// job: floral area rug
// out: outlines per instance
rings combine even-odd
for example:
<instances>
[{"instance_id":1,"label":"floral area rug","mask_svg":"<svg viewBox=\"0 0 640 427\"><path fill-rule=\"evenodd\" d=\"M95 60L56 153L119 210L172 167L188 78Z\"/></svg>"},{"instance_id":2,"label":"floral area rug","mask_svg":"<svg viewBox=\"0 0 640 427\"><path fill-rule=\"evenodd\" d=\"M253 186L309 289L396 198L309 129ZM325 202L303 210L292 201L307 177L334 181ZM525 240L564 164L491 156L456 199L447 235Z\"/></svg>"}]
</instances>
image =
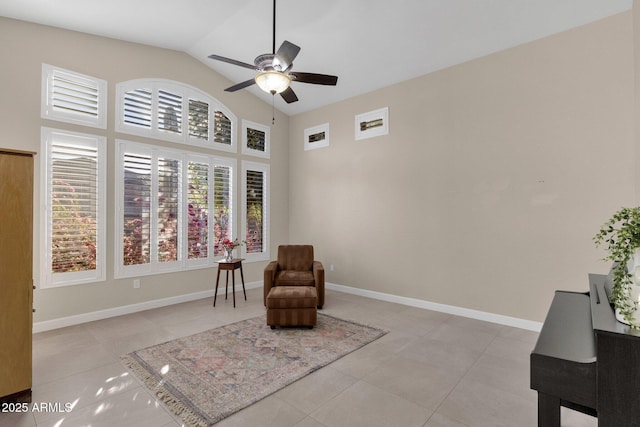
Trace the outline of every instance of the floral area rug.
<instances>
[{"instance_id":1,"label":"floral area rug","mask_svg":"<svg viewBox=\"0 0 640 427\"><path fill-rule=\"evenodd\" d=\"M383 336L385 331L318 313L317 325L313 329L285 328L270 329L263 316L253 318L139 350L122 356L122 360L143 382L158 397L189 426L210 426L341 357Z\"/></svg>"}]
</instances>

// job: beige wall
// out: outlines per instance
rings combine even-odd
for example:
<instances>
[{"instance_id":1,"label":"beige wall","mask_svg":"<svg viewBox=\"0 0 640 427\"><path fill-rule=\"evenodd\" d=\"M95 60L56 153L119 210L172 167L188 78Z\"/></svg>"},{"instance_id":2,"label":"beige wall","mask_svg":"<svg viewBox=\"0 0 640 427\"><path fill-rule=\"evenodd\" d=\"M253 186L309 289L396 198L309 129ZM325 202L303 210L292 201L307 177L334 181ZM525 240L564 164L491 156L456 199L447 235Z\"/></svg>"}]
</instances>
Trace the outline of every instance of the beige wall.
<instances>
[{"instance_id":1,"label":"beige wall","mask_svg":"<svg viewBox=\"0 0 640 427\"><path fill-rule=\"evenodd\" d=\"M118 82L139 78L162 78L180 81L207 92L231 109L238 118L238 130L243 119L267 125L271 124L272 113L271 107L246 92L230 94L222 90L231 83L188 55L174 51L161 49L6 19L0 17L0 79L3 83L0 98L0 127L2 131L1 147L40 151L40 127L46 126L108 136L108 168L107 281L103 283L40 290L36 274L35 308L34 322L38 322L153 300L210 290L214 285L216 268L179 273L141 277L141 289L133 289L132 279L113 280L114 236L114 141L115 137L175 147L183 146L114 133L114 105L115 87ZM42 62L107 80L109 93L108 129L104 131L40 119L40 94ZM271 250L288 240L288 116L277 112L275 125L271 127ZM261 281L265 262L244 264L245 282ZM36 251L35 272L39 269L39 176L36 176L36 208L34 225ZM239 168L241 159L263 160L236 154Z\"/></svg>"},{"instance_id":2,"label":"beige wall","mask_svg":"<svg viewBox=\"0 0 640 427\"><path fill-rule=\"evenodd\" d=\"M318 258L325 262L328 282L541 322L556 289L587 291L587 273L608 270L590 239L615 209L635 202L633 30L630 11L598 22L290 118L290 241L314 243ZM389 106L390 135L354 141L354 115ZM303 151L303 129L329 122L331 147L309 151Z\"/></svg>"},{"instance_id":3,"label":"beige wall","mask_svg":"<svg viewBox=\"0 0 640 427\"><path fill-rule=\"evenodd\" d=\"M617 207L635 203L637 165L634 130L633 20L631 12L290 118L278 112L271 133L271 256L279 243L314 243L317 255L325 263L328 282L542 322L554 289L586 290L587 273L607 270L590 238ZM181 81L210 93L243 119L270 125L271 107L245 92L224 93L229 82L186 54L0 18L0 76L4 83L0 98L0 121L3 147L39 151L42 125L90 133L94 130L40 119L40 76L43 62L102 78L109 82L109 119L106 134L109 144L109 183L113 183L114 138L140 139L114 133L114 96L116 82L153 76ZM142 289L133 289L131 279L113 280L113 241L108 241L108 282L35 291L36 322L212 289L214 269L142 277ZM361 141L354 141L354 115L386 106L390 109L390 135ZM328 148L304 152L303 129L329 122L332 142ZM246 282L260 281L265 262L245 265ZM108 236L113 236L113 209L108 210ZM36 208L35 243L39 248L39 212ZM113 191L108 191L109 205L113 207Z\"/></svg>"}]
</instances>

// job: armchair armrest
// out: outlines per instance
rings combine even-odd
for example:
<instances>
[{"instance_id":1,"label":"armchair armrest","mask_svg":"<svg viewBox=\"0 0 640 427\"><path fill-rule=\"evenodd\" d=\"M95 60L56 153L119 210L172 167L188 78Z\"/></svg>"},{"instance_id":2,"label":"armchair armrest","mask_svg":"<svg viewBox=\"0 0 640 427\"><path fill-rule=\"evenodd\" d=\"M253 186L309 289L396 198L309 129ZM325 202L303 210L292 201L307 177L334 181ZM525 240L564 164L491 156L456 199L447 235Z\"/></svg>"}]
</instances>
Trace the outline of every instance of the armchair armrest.
<instances>
[{"instance_id":1,"label":"armchair armrest","mask_svg":"<svg viewBox=\"0 0 640 427\"><path fill-rule=\"evenodd\" d=\"M313 264L313 269L312 267L315 282L318 301L317 307L321 309L324 304L325 284L325 280L323 264L319 261L314 261Z\"/></svg>"},{"instance_id":2,"label":"armchair armrest","mask_svg":"<svg viewBox=\"0 0 640 427\"><path fill-rule=\"evenodd\" d=\"M263 290L264 288L263 302L266 307L266 299L268 294L270 290L273 286L275 281L275 276L277 272L278 268L277 261L271 261L266 267L264 271L264 283Z\"/></svg>"}]
</instances>

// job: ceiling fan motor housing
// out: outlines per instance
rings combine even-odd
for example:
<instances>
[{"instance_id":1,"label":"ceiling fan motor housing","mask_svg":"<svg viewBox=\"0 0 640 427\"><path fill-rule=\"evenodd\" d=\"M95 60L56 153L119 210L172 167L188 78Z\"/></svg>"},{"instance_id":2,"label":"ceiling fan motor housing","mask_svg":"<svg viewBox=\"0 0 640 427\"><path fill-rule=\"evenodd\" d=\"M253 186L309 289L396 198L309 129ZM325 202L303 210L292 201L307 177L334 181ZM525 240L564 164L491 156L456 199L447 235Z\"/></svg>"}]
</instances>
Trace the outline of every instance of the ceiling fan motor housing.
<instances>
[{"instance_id":1,"label":"ceiling fan motor housing","mask_svg":"<svg viewBox=\"0 0 640 427\"><path fill-rule=\"evenodd\" d=\"M257 69L263 71L283 71L282 67L276 55L274 54L263 54L256 57L254 61Z\"/></svg>"}]
</instances>

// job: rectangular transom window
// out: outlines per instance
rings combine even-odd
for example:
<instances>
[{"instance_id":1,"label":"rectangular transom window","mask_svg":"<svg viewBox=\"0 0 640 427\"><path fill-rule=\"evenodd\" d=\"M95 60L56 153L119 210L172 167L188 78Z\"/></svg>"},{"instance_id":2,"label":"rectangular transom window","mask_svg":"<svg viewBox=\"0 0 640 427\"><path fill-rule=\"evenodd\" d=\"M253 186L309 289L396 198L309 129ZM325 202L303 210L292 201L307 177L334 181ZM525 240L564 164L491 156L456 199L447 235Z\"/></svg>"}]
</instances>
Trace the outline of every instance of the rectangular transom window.
<instances>
[{"instance_id":1,"label":"rectangular transom window","mask_svg":"<svg viewBox=\"0 0 640 427\"><path fill-rule=\"evenodd\" d=\"M42 118L89 126L106 129L106 113L107 85L106 81L59 68L43 63L42 70L42 91L41 114Z\"/></svg>"},{"instance_id":2,"label":"rectangular transom window","mask_svg":"<svg viewBox=\"0 0 640 427\"><path fill-rule=\"evenodd\" d=\"M242 153L269 159L270 155L270 127L246 120L242 120Z\"/></svg>"}]
</instances>

